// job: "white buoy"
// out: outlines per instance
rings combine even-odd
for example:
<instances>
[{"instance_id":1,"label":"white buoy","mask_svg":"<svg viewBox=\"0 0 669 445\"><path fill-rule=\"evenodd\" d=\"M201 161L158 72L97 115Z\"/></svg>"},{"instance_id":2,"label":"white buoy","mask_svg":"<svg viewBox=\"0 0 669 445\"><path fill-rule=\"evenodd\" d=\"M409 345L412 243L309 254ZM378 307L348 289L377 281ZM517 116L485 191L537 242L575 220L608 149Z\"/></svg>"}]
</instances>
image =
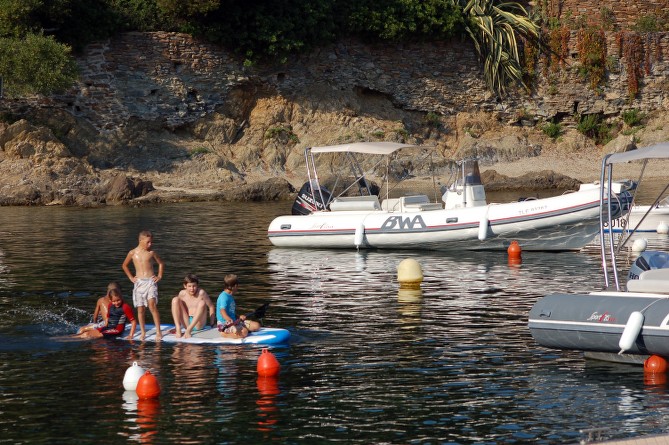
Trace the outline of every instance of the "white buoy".
<instances>
[{"instance_id":1,"label":"white buoy","mask_svg":"<svg viewBox=\"0 0 669 445\"><path fill-rule=\"evenodd\" d=\"M637 239L633 242L632 247L632 251L638 253L645 251L647 247L647 239L643 238L639 239Z\"/></svg>"},{"instance_id":2,"label":"white buoy","mask_svg":"<svg viewBox=\"0 0 669 445\"><path fill-rule=\"evenodd\" d=\"M478 238L480 241L484 241L487 237L487 236L489 221L486 215L481 220L479 226L478 234Z\"/></svg>"},{"instance_id":3,"label":"white buoy","mask_svg":"<svg viewBox=\"0 0 669 445\"><path fill-rule=\"evenodd\" d=\"M145 373L145 371L137 362L133 362L132 366L127 369L124 376L123 383L124 389L128 391L135 391L139 380Z\"/></svg>"},{"instance_id":4,"label":"white buoy","mask_svg":"<svg viewBox=\"0 0 669 445\"><path fill-rule=\"evenodd\" d=\"M405 259L400 262L397 268L397 277L400 284L400 288L417 289L419 288L423 280L423 275L421 266L415 259Z\"/></svg>"},{"instance_id":5,"label":"white buoy","mask_svg":"<svg viewBox=\"0 0 669 445\"><path fill-rule=\"evenodd\" d=\"M657 233L660 234L668 234L669 232L669 226L664 220L663 222L662 220L656 229Z\"/></svg>"},{"instance_id":6,"label":"white buoy","mask_svg":"<svg viewBox=\"0 0 669 445\"><path fill-rule=\"evenodd\" d=\"M363 244L364 240L364 238L365 228L363 223L360 223L357 227L355 232L354 243L356 247L357 248L358 248Z\"/></svg>"},{"instance_id":7,"label":"white buoy","mask_svg":"<svg viewBox=\"0 0 669 445\"><path fill-rule=\"evenodd\" d=\"M630 314L630 315L619 341L620 350L619 355L632 348L642 328L644 320L644 316L641 312L635 311Z\"/></svg>"}]
</instances>

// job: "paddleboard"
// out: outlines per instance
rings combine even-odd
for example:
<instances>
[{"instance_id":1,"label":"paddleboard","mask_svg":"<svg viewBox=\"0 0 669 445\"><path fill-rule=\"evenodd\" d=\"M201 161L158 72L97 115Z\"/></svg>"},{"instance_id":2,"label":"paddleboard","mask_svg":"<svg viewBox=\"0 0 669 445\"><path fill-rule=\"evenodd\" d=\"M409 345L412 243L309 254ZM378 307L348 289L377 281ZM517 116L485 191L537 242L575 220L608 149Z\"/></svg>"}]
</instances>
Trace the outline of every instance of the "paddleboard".
<instances>
[{"instance_id":1,"label":"paddleboard","mask_svg":"<svg viewBox=\"0 0 669 445\"><path fill-rule=\"evenodd\" d=\"M228 338L222 337L216 327L212 328L208 327L200 331L194 332L190 338L181 337L179 338L173 333L176 326L169 324L161 324L160 329L163 335L162 341L169 343L186 343L209 344L261 344L266 345L284 343L288 341L290 337L290 333L287 329L263 327L258 331L250 333L246 338ZM145 341L155 341L156 330L154 325L146 324L147 333L145 337ZM117 339L125 340L134 340L139 341L140 333L139 326L137 326L135 334L132 339L128 337L130 326L127 324L124 336Z\"/></svg>"}]
</instances>

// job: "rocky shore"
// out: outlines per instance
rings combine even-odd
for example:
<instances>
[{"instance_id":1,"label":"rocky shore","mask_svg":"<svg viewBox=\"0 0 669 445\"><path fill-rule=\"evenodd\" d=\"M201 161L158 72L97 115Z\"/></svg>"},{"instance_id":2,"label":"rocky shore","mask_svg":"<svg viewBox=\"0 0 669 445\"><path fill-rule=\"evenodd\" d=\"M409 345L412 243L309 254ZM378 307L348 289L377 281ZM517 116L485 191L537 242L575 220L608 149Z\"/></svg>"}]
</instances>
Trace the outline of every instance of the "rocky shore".
<instances>
[{"instance_id":1,"label":"rocky shore","mask_svg":"<svg viewBox=\"0 0 669 445\"><path fill-rule=\"evenodd\" d=\"M253 141L245 141L244 145L226 144L215 148L203 147L202 140L165 130L135 129L133 135L140 150L114 150L103 135L97 134L65 113L52 113L49 119L31 119L20 119L10 123L0 123L0 205L60 205L95 206L207 200L246 201L293 200L296 190L305 180L303 150L306 145L325 145L342 142L342 128L362 134L390 134L395 122L362 119L348 126L331 126L332 113L312 119L298 143L290 139L265 140L261 130L267 126L262 121L251 123L246 132L261 134L255 138L256 150L252 150ZM604 154L669 140L669 117L660 113L648 117L642 126L623 132L606 146L597 146L574 129L567 129L554 141L537 129L505 124L491 114L459 115L460 128L420 138L408 134L390 139L435 146L435 155L444 159L460 159L471 156L479 157L484 184L489 191L502 190L572 189L580 183L599 180L601 160ZM658 162L647 167L646 176L669 176L666 163ZM636 177L639 168L631 165L629 177ZM341 112L335 112L334 119L345 119ZM267 108L280 105L267 103Z\"/></svg>"},{"instance_id":2,"label":"rocky shore","mask_svg":"<svg viewBox=\"0 0 669 445\"><path fill-rule=\"evenodd\" d=\"M185 34L158 32L154 33L126 33L89 45L76 59L81 72L77 84L59 96L21 99L0 98L0 205L62 205L69 206L136 205L159 202L205 200L257 201L293 199L296 190L304 181L304 147L360 141L395 141L434 147L434 162L478 157L487 190L532 189L567 189L598 179L603 154L669 140L669 98L666 87L667 57L654 59L637 95L629 98L624 72L613 70L600 90L593 91L575 66L561 68L560 75L538 81L531 94L514 91L501 100L487 91L474 50L462 42L373 45L348 40L289 59L285 64L250 67L221 48ZM596 118L597 126L591 131L612 141L601 147L575 129L582 116ZM560 130L555 140L541 130L549 121ZM653 165L645 174L664 175L669 169ZM632 112L639 118L631 127L624 123L624 114ZM664 53L668 36L657 36L658 52ZM579 49L571 41L570 54Z\"/></svg>"}]
</instances>

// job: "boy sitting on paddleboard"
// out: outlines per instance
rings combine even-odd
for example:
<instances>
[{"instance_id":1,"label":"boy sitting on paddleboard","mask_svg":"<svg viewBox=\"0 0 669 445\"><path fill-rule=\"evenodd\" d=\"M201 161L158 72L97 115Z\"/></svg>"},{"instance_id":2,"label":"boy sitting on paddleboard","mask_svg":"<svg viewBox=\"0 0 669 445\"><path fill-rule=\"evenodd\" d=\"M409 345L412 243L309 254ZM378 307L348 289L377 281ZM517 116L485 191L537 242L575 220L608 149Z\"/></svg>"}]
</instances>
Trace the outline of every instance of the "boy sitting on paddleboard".
<instances>
[{"instance_id":1,"label":"boy sitting on paddleboard","mask_svg":"<svg viewBox=\"0 0 669 445\"><path fill-rule=\"evenodd\" d=\"M182 325L185 329L184 337L189 338L194 331L201 330L210 323L213 327L215 307L209 296L205 290L199 287L199 280L197 276L193 274L187 274L183 282L184 289L181 290L177 296L172 299L172 311L175 327L175 336L180 339L182 335L181 331Z\"/></svg>"},{"instance_id":2,"label":"boy sitting on paddleboard","mask_svg":"<svg viewBox=\"0 0 669 445\"><path fill-rule=\"evenodd\" d=\"M238 289L239 284L237 275L233 274L229 274L224 277L224 289L220 294L217 300L216 312L218 328L222 336L228 338L243 338L248 336L249 332L253 332L260 329L260 323L252 320L247 320L245 314L236 319L235 310L236 312L236 304L233 296Z\"/></svg>"}]
</instances>

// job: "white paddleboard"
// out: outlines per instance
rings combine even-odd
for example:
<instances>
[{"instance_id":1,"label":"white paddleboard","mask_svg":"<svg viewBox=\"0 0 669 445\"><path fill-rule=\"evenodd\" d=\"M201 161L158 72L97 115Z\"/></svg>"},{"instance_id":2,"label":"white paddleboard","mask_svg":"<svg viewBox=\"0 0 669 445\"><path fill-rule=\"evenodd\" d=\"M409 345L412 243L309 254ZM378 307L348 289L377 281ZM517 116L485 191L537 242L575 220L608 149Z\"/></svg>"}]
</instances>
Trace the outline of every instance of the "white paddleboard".
<instances>
[{"instance_id":1,"label":"white paddleboard","mask_svg":"<svg viewBox=\"0 0 669 445\"><path fill-rule=\"evenodd\" d=\"M189 343L212 344L273 344L284 343L288 341L290 337L290 333L287 329L262 327L259 331L250 333L248 337L244 338L228 338L222 337L216 327L213 328L207 327L203 330L194 332L190 338L186 338L182 335L179 339L173 332L176 326L169 324L161 324L160 326L163 336L161 341L172 343ZM156 330L154 325L146 324L147 333L145 337L145 341L155 341ZM130 326L127 324L124 336L119 336L118 339L127 340L139 340L140 332L138 325L133 339L128 337Z\"/></svg>"}]
</instances>

